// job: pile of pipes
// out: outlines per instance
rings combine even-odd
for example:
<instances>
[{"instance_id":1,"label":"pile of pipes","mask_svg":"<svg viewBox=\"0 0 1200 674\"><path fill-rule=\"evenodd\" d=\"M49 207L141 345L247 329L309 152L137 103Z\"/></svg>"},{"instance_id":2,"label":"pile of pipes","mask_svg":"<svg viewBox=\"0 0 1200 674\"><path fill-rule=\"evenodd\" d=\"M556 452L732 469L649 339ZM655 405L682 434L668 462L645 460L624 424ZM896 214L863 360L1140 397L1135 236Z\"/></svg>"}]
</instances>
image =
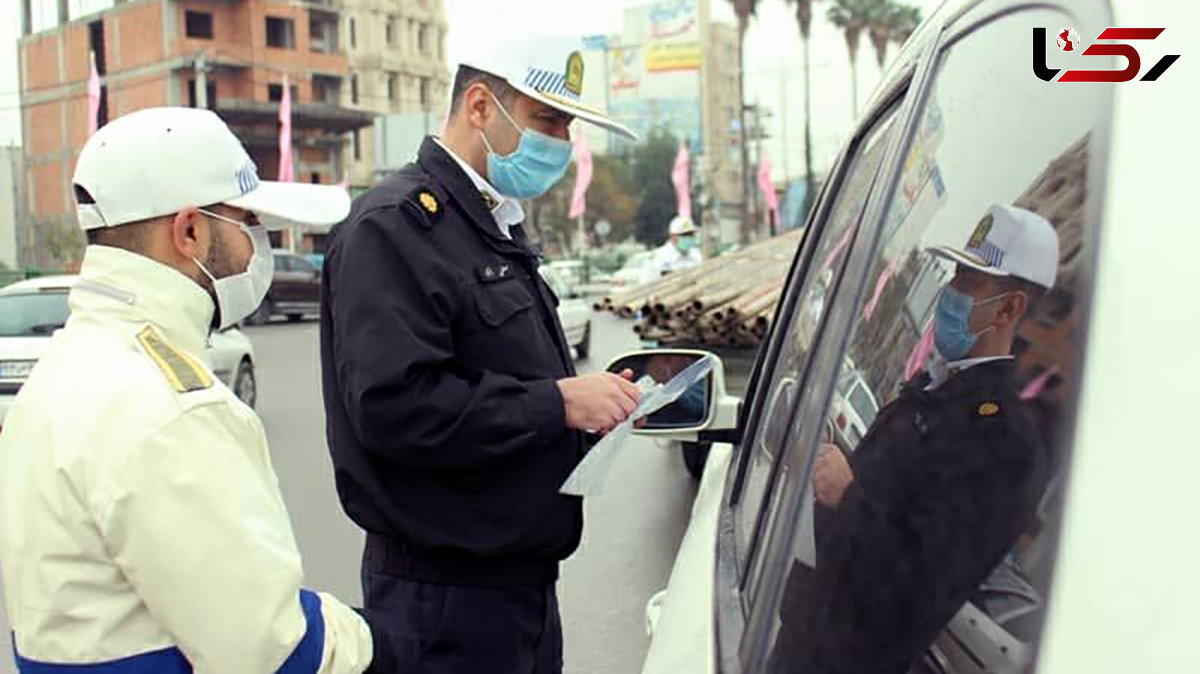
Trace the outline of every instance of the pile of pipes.
<instances>
[{"instance_id":1,"label":"pile of pipes","mask_svg":"<svg viewBox=\"0 0 1200 674\"><path fill-rule=\"evenodd\" d=\"M790 265L801 237L800 230L794 230L700 264L691 269L671 273L656 281L619 294L607 296L593 305L597 311L610 311L624 318L637 319L633 329L643 340L669 344L682 344L721 347L756 347L766 335Z\"/></svg>"}]
</instances>

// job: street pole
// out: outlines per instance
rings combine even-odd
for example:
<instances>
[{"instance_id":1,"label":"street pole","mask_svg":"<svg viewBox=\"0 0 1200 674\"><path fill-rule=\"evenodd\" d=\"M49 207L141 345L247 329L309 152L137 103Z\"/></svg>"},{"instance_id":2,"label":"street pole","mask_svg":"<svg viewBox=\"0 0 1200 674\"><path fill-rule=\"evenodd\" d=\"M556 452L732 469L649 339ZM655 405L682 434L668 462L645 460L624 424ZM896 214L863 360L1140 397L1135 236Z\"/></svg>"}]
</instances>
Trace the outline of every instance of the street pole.
<instances>
[{"instance_id":1,"label":"street pole","mask_svg":"<svg viewBox=\"0 0 1200 674\"><path fill-rule=\"evenodd\" d=\"M739 24L738 53L738 89L742 171L741 172L741 186L743 194L741 199L742 223L742 244L750 243L749 231L753 225L749 212L749 199L753 196L747 193L751 188L752 182L750 178L749 139L747 125L747 107L745 103L745 71L744 62L745 36L747 29L745 20L741 20Z\"/></svg>"},{"instance_id":2,"label":"street pole","mask_svg":"<svg viewBox=\"0 0 1200 674\"><path fill-rule=\"evenodd\" d=\"M195 97L197 109L208 109L207 88L207 70L204 52L200 51L194 63L195 75Z\"/></svg>"}]
</instances>

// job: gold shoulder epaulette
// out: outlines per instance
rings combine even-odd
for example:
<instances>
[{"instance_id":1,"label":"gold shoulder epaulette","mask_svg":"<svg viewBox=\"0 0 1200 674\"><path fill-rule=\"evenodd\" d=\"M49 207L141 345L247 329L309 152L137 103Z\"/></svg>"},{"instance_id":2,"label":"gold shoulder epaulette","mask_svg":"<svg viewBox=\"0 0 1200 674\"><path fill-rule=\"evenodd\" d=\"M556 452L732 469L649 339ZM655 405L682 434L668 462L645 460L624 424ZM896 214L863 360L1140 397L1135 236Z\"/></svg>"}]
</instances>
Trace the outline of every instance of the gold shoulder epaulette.
<instances>
[{"instance_id":1,"label":"gold shoulder epaulette","mask_svg":"<svg viewBox=\"0 0 1200 674\"><path fill-rule=\"evenodd\" d=\"M192 392L209 388L213 385L213 379L202 366L197 363L190 357L168 344L152 327L146 327L137 336L138 341L163 374L174 390L180 393Z\"/></svg>"}]
</instances>

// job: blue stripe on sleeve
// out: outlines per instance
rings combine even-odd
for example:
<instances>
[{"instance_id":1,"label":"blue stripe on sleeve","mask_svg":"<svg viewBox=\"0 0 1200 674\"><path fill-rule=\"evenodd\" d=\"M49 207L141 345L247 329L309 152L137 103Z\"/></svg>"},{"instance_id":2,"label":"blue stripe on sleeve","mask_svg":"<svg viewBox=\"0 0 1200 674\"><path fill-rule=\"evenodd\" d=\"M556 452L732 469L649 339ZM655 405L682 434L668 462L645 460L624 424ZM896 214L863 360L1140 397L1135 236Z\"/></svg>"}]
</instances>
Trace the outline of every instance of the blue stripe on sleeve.
<instances>
[{"instance_id":1,"label":"blue stripe on sleeve","mask_svg":"<svg viewBox=\"0 0 1200 674\"><path fill-rule=\"evenodd\" d=\"M18 671L22 674L191 674L194 670L178 648L171 648L145 653L107 662L80 664L61 664L41 662L25 659L16 650L14 635L13 649ZM291 654L276 672L280 674L316 674L321 665L324 651L325 629L320 597L316 593L302 589L299 598L306 621L306 632Z\"/></svg>"},{"instance_id":2,"label":"blue stripe on sleeve","mask_svg":"<svg viewBox=\"0 0 1200 674\"><path fill-rule=\"evenodd\" d=\"M16 651L14 638L14 654L18 671L22 674L191 674L193 670L187 660L177 648L171 648L145 653L107 662L82 664L58 664L33 661L23 658Z\"/></svg>"},{"instance_id":3,"label":"blue stripe on sleeve","mask_svg":"<svg viewBox=\"0 0 1200 674\"><path fill-rule=\"evenodd\" d=\"M317 594L308 590L300 590L300 601L306 620L307 626L305 634L292 653L276 672L276 674L315 674L320 668L324 652L325 632L325 625L321 608L321 600Z\"/></svg>"}]
</instances>

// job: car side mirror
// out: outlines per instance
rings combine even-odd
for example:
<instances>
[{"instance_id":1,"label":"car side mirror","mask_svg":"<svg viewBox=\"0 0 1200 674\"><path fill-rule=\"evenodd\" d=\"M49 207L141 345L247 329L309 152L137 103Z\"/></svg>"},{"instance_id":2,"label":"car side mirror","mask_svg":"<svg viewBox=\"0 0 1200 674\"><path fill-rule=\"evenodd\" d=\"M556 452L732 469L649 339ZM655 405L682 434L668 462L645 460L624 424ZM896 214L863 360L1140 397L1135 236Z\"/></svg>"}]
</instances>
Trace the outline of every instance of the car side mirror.
<instances>
[{"instance_id":1,"label":"car side mirror","mask_svg":"<svg viewBox=\"0 0 1200 674\"><path fill-rule=\"evenodd\" d=\"M616 374L629 370L633 372L633 381L638 382L646 378L656 384L665 384L689 366L706 357L715 359L714 367L707 375L693 384L675 401L639 421L634 430L635 434L664 436L681 441L699 441L701 434L736 430L741 400L726 393L724 367L720 357L705 351L677 349L656 349L627 353L613 360L606 369Z\"/></svg>"}]
</instances>

